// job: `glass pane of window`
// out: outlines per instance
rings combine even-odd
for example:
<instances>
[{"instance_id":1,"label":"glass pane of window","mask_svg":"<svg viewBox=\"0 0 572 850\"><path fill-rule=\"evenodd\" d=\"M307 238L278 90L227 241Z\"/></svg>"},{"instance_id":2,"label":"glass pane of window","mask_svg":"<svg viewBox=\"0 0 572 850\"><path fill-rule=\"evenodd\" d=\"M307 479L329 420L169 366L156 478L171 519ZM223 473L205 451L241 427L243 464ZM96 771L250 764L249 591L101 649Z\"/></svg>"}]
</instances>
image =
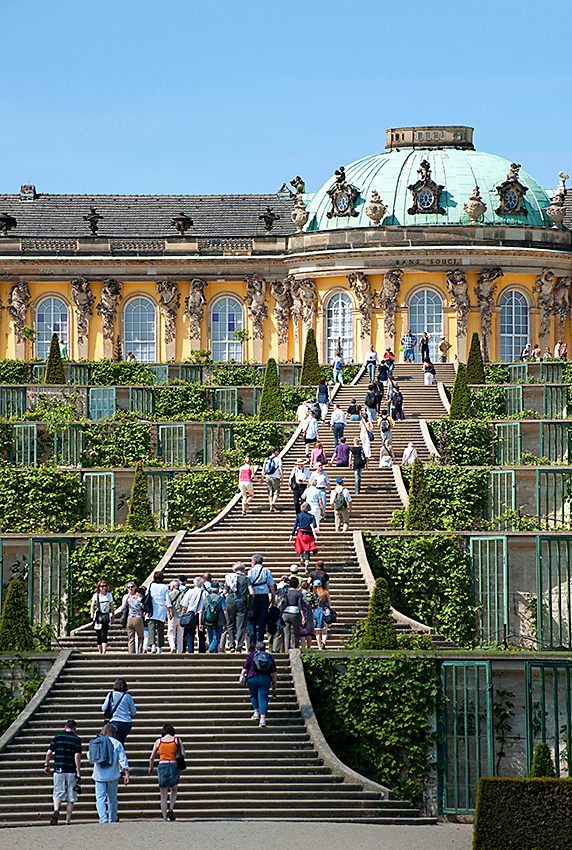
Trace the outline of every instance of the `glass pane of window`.
<instances>
[{"instance_id":1,"label":"glass pane of window","mask_svg":"<svg viewBox=\"0 0 572 850\"><path fill-rule=\"evenodd\" d=\"M338 340L341 341L344 362L353 362L353 335L352 302L351 297L347 294L339 292L333 295L328 302L327 309L326 332L326 357L328 363L332 363L338 347Z\"/></svg>"},{"instance_id":2,"label":"glass pane of window","mask_svg":"<svg viewBox=\"0 0 572 850\"><path fill-rule=\"evenodd\" d=\"M213 361L227 361L232 360L241 361L243 353L242 343L232 338L235 330L243 330L243 310L242 305L237 299L230 297L223 297L216 301L212 309L211 344Z\"/></svg>"},{"instance_id":3,"label":"glass pane of window","mask_svg":"<svg viewBox=\"0 0 572 850\"><path fill-rule=\"evenodd\" d=\"M142 297L137 297L130 300L127 304L124 311L124 356L127 357L128 352L132 352L137 360L144 363L155 362L157 358L156 343L156 304L148 298Z\"/></svg>"},{"instance_id":4,"label":"glass pane of window","mask_svg":"<svg viewBox=\"0 0 572 850\"><path fill-rule=\"evenodd\" d=\"M528 302L523 294L515 290L511 290L502 294L500 301L501 312L500 321L500 359L504 362L512 362L519 359L520 354L528 340Z\"/></svg>"},{"instance_id":5,"label":"glass pane of window","mask_svg":"<svg viewBox=\"0 0 572 850\"><path fill-rule=\"evenodd\" d=\"M411 332L418 340L418 346L414 349L418 358L419 342L422 332L426 331L430 336L429 352L432 363L438 361L438 346L443 329L443 301L439 294L432 290L423 290L412 295L409 305L409 328Z\"/></svg>"},{"instance_id":6,"label":"glass pane of window","mask_svg":"<svg viewBox=\"0 0 572 850\"><path fill-rule=\"evenodd\" d=\"M57 333L59 340L67 346L69 345L68 330L68 310L64 301L57 297L47 297L38 304L36 312L36 356L43 359L47 358L49 351L52 333Z\"/></svg>"}]
</instances>

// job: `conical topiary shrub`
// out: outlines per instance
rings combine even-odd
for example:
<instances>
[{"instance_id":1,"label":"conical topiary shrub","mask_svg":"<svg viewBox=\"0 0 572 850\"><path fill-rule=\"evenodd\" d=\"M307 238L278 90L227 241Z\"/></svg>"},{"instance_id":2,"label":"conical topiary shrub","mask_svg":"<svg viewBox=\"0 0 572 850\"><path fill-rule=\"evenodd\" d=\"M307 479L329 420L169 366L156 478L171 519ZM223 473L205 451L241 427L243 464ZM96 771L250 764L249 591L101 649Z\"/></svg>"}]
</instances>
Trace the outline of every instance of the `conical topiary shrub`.
<instances>
[{"instance_id":1,"label":"conical topiary shrub","mask_svg":"<svg viewBox=\"0 0 572 850\"><path fill-rule=\"evenodd\" d=\"M471 398L470 391L467 386L466 377L466 366L459 362L452 392L450 409L449 414L450 419L462 420L471 418Z\"/></svg>"},{"instance_id":2,"label":"conical topiary shrub","mask_svg":"<svg viewBox=\"0 0 572 850\"><path fill-rule=\"evenodd\" d=\"M50 347L44 381L45 384L55 384L62 385L66 383L64 369L61 357L59 341L56 333L52 333Z\"/></svg>"},{"instance_id":3,"label":"conical topiary shrub","mask_svg":"<svg viewBox=\"0 0 572 850\"><path fill-rule=\"evenodd\" d=\"M429 503L424 475L424 470L422 461L418 458L416 458L413 465L409 491L409 497L408 506L405 517L404 526L406 530L419 531L426 531L433 530L434 526L434 522Z\"/></svg>"},{"instance_id":4,"label":"conical topiary shrub","mask_svg":"<svg viewBox=\"0 0 572 850\"><path fill-rule=\"evenodd\" d=\"M377 578L370 601L368 617L364 624L362 635L361 648L368 650L388 650L397 648L397 640L395 626L391 612L390 596L387 583L384 578Z\"/></svg>"},{"instance_id":5,"label":"conical topiary shrub","mask_svg":"<svg viewBox=\"0 0 572 850\"><path fill-rule=\"evenodd\" d=\"M554 778L556 775L555 768L549 745L545 743L539 743L534 750L533 760L530 772L528 777L535 778Z\"/></svg>"},{"instance_id":6,"label":"conical topiary shrub","mask_svg":"<svg viewBox=\"0 0 572 850\"><path fill-rule=\"evenodd\" d=\"M260 420L269 421L283 421L285 416L278 370L276 362L274 358L269 358L266 367L264 380L258 415Z\"/></svg>"},{"instance_id":7,"label":"conical topiary shrub","mask_svg":"<svg viewBox=\"0 0 572 850\"><path fill-rule=\"evenodd\" d=\"M125 527L135 531L155 531L156 525L147 489L147 478L141 460L136 466L136 472L131 494L129 510Z\"/></svg>"},{"instance_id":8,"label":"conical topiary shrub","mask_svg":"<svg viewBox=\"0 0 572 850\"><path fill-rule=\"evenodd\" d=\"M33 649L33 635L28 613L27 601L23 583L18 579L12 579L8 587L0 621L0 652L27 651Z\"/></svg>"},{"instance_id":9,"label":"conical topiary shrub","mask_svg":"<svg viewBox=\"0 0 572 850\"><path fill-rule=\"evenodd\" d=\"M300 381L300 386L309 386L320 384L321 375L319 365L315 333L311 327L307 334L304 352L301 376Z\"/></svg>"},{"instance_id":10,"label":"conical topiary shrub","mask_svg":"<svg viewBox=\"0 0 572 850\"><path fill-rule=\"evenodd\" d=\"M485 384L485 379L484 368L479 338L479 334L475 331L472 336L471 343L466 368L466 382L468 385L477 384Z\"/></svg>"}]
</instances>

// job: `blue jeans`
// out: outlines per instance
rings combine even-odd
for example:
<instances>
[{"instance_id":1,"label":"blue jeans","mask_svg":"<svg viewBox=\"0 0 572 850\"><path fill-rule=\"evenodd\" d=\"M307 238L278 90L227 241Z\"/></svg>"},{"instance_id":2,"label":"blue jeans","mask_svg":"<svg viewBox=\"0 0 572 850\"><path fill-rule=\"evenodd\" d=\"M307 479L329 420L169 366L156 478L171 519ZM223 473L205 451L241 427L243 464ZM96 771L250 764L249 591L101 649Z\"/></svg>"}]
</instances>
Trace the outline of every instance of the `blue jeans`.
<instances>
[{"instance_id":1,"label":"blue jeans","mask_svg":"<svg viewBox=\"0 0 572 850\"><path fill-rule=\"evenodd\" d=\"M360 468L358 469L354 469L355 494L359 494L361 489L361 479L362 469Z\"/></svg>"},{"instance_id":2,"label":"blue jeans","mask_svg":"<svg viewBox=\"0 0 572 850\"><path fill-rule=\"evenodd\" d=\"M116 727L116 734L114 737L118 740L123 744L124 744L127 737L131 731L132 727L132 722L126 722L113 720L109 721Z\"/></svg>"},{"instance_id":3,"label":"blue jeans","mask_svg":"<svg viewBox=\"0 0 572 850\"><path fill-rule=\"evenodd\" d=\"M405 348L404 351L404 360L408 359L412 362L415 362L414 348Z\"/></svg>"},{"instance_id":4,"label":"blue jeans","mask_svg":"<svg viewBox=\"0 0 572 850\"><path fill-rule=\"evenodd\" d=\"M118 779L105 781L95 780L95 785L96 805L99 818L99 823L116 822L117 818L118 800Z\"/></svg>"},{"instance_id":5,"label":"blue jeans","mask_svg":"<svg viewBox=\"0 0 572 850\"><path fill-rule=\"evenodd\" d=\"M377 409L376 407L370 407L366 406L366 410L369 423L370 422L375 422Z\"/></svg>"},{"instance_id":6,"label":"blue jeans","mask_svg":"<svg viewBox=\"0 0 572 850\"><path fill-rule=\"evenodd\" d=\"M340 422L336 422L333 426L333 434L336 447L337 446L341 437L343 437L345 428L344 424Z\"/></svg>"},{"instance_id":7,"label":"blue jeans","mask_svg":"<svg viewBox=\"0 0 572 850\"><path fill-rule=\"evenodd\" d=\"M342 386L343 384L343 371L341 370L334 370L333 373L333 377L334 383L339 382Z\"/></svg>"},{"instance_id":8,"label":"blue jeans","mask_svg":"<svg viewBox=\"0 0 572 850\"><path fill-rule=\"evenodd\" d=\"M271 682L271 676L267 674L257 674L247 680L251 703L254 711L258 711L260 715L267 715L268 711L268 699Z\"/></svg>"},{"instance_id":9,"label":"blue jeans","mask_svg":"<svg viewBox=\"0 0 572 850\"><path fill-rule=\"evenodd\" d=\"M222 636L223 626L221 625L215 625L213 626L207 625L208 636L209 644L208 648L211 653L218 653L219 643Z\"/></svg>"},{"instance_id":10,"label":"blue jeans","mask_svg":"<svg viewBox=\"0 0 572 850\"><path fill-rule=\"evenodd\" d=\"M249 636L252 643L263 641L266 629L267 616L269 605L269 598L268 594L254 594L253 607L250 613L249 622Z\"/></svg>"},{"instance_id":11,"label":"blue jeans","mask_svg":"<svg viewBox=\"0 0 572 850\"><path fill-rule=\"evenodd\" d=\"M375 375L376 365L375 361L368 361L367 363L367 367L369 375L370 382L374 383L375 379Z\"/></svg>"}]
</instances>

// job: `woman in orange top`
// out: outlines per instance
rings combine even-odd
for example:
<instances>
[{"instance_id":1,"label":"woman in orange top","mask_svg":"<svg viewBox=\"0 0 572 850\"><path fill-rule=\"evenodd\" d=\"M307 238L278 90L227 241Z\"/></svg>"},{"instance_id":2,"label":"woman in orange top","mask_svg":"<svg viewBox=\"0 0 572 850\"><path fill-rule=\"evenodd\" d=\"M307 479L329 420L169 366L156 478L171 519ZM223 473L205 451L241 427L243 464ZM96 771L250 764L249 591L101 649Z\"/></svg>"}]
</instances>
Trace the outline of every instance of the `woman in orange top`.
<instances>
[{"instance_id":1,"label":"woman in orange top","mask_svg":"<svg viewBox=\"0 0 572 850\"><path fill-rule=\"evenodd\" d=\"M175 821L174 808L177 796L180 776L180 770L177 764L177 754L185 756L185 751L182 742L176 735L174 728L171 724L165 724L162 729L160 738L155 741L149 763L149 774L152 775L155 758L159 754L158 780L161 796L161 809L164 821L168 820Z\"/></svg>"}]
</instances>

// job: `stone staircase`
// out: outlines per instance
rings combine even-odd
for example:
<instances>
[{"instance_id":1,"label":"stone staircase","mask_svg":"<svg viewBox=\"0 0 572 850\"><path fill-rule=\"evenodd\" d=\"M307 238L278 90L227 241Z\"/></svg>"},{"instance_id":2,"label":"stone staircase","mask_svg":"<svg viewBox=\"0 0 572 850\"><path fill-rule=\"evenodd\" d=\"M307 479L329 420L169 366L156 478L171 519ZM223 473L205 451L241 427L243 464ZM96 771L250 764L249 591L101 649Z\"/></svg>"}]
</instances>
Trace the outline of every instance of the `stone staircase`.
<instances>
[{"instance_id":1,"label":"stone staircase","mask_svg":"<svg viewBox=\"0 0 572 850\"><path fill-rule=\"evenodd\" d=\"M129 786L119 785L119 815L121 820L161 817L156 773L152 778L146 773L152 745L164 723L171 722L186 747L188 768L182 775L175 812L178 819L290 821L331 821L384 824L409 824L434 823L434 819L422 817L407 801L385 799L383 795L333 774L315 750L298 707L288 658L277 656L278 692L276 701L271 701L267 728L262 731L250 717L252 712L246 689L237 684L242 659L233 655L149 656L112 655L96 657L74 653L39 709L0 756L0 824L7 826L48 824L52 809L52 780L43 773L44 754L54 734L62 730L69 716L76 720L86 753L89 738L98 733L102 722L100 707L116 676L125 676L138 711L126 748L132 774ZM82 763L83 794L74 808L74 822L94 821L96 816L91 767L84 756Z\"/></svg>"}]
</instances>

